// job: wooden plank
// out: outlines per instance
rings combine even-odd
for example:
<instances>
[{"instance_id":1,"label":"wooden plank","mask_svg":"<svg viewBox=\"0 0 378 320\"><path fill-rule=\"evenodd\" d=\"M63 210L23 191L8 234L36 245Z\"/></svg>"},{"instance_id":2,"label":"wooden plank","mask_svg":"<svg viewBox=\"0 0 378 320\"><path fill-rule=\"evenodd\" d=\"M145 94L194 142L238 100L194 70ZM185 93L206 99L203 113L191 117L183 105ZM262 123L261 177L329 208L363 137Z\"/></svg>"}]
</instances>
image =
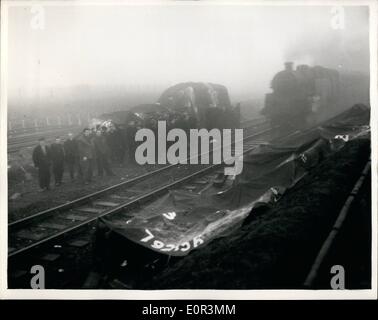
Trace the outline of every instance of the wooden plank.
<instances>
[{"instance_id":1,"label":"wooden plank","mask_svg":"<svg viewBox=\"0 0 378 320\"><path fill-rule=\"evenodd\" d=\"M74 214L70 214L68 215L60 218L67 219L78 221L83 221L88 220L88 217L80 215Z\"/></svg>"},{"instance_id":2,"label":"wooden plank","mask_svg":"<svg viewBox=\"0 0 378 320\"><path fill-rule=\"evenodd\" d=\"M70 247L71 246L80 248L85 246L89 244L89 241L87 240L74 240L76 241L69 242Z\"/></svg>"},{"instance_id":3,"label":"wooden plank","mask_svg":"<svg viewBox=\"0 0 378 320\"><path fill-rule=\"evenodd\" d=\"M98 214L103 212L106 210L102 209L87 207L83 207L75 209L78 211L93 213L98 213Z\"/></svg>"},{"instance_id":4,"label":"wooden plank","mask_svg":"<svg viewBox=\"0 0 378 320\"><path fill-rule=\"evenodd\" d=\"M115 207L119 206L119 203L112 202L108 201L94 201L93 204L96 205L108 207Z\"/></svg>"},{"instance_id":5,"label":"wooden plank","mask_svg":"<svg viewBox=\"0 0 378 320\"><path fill-rule=\"evenodd\" d=\"M197 187L198 186L190 185L185 185L187 186L183 186L181 189L187 190L191 191L196 189Z\"/></svg>"},{"instance_id":6,"label":"wooden plank","mask_svg":"<svg viewBox=\"0 0 378 320\"><path fill-rule=\"evenodd\" d=\"M203 185L209 183L209 181L205 179L198 179L196 180L192 183L197 184Z\"/></svg>"},{"instance_id":7,"label":"wooden plank","mask_svg":"<svg viewBox=\"0 0 378 320\"><path fill-rule=\"evenodd\" d=\"M62 230L67 228L67 226L61 224L51 223L43 223L39 224L40 227L54 229L58 230Z\"/></svg>"},{"instance_id":8,"label":"wooden plank","mask_svg":"<svg viewBox=\"0 0 378 320\"><path fill-rule=\"evenodd\" d=\"M16 237L25 239L37 241L47 236L44 233L40 232L33 232L26 230L22 230L16 233Z\"/></svg>"},{"instance_id":9,"label":"wooden plank","mask_svg":"<svg viewBox=\"0 0 378 320\"><path fill-rule=\"evenodd\" d=\"M112 195L111 198L115 199L119 199L124 201L128 201L133 199L137 197L137 194L131 193L125 193L127 194L122 194L122 196L116 195Z\"/></svg>"},{"instance_id":10,"label":"wooden plank","mask_svg":"<svg viewBox=\"0 0 378 320\"><path fill-rule=\"evenodd\" d=\"M45 261L51 262L55 261L60 258L60 254L55 254L49 253L45 255L40 258Z\"/></svg>"}]
</instances>

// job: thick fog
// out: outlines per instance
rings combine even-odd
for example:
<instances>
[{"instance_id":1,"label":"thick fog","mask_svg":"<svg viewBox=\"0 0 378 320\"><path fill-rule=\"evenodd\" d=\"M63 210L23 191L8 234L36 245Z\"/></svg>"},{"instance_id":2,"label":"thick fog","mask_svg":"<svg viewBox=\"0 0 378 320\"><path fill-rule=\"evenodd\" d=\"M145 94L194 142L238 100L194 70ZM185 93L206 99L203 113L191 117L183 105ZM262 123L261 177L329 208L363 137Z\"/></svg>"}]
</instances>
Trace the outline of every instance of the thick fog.
<instances>
[{"instance_id":1,"label":"thick fog","mask_svg":"<svg viewBox=\"0 0 378 320\"><path fill-rule=\"evenodd\" d=\"M11 7L8 16L8 65L9 111L42 108L89 108L93 106L105 109L110 106L114 109L155 101L163 90L169 86L183 81L203 81L223 84L228 87L232 102L258 99L263 99L265 93L269 91L270 82L274 74L282 69L284 61L291 60L296 64L305 63L322 65L340 70L369 72L368 11L366 7L345 7L342 17L337 16L340 12L331 7L269 7L200 5L138 6L45 6L41 8L23 7Z\"/></svg>"}]
</instances>

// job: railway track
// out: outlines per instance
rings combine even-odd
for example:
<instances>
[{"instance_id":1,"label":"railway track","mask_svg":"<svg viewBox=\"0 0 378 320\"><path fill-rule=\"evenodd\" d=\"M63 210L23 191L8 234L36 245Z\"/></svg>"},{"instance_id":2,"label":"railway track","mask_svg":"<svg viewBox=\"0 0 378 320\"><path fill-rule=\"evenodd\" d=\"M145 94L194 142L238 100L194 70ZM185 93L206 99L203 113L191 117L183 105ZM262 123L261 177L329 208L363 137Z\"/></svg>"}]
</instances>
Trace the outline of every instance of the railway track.
<instances>
[{"instance_id":1,"label":"railway track","mask_svg":"<svg viewBox=\"0 0 378 320\"><path fill-rule=\"evenodd\" d=\"M186 188L194 189L202 186L218 174L217 170L221 169L221 165L169 165L127 181L93 193L65 204L46 210L22 219L9 223L8 228L9 237L8 242L8 258L18 257L40 246L48 243L94 222L102 217L122 211L134 205L139 205L147 201L158 197L172 188L179 188L182 184ZM247 128L243 141L245 153L249 151L261 142L262 137L265 142L271 131L266 122L261 122L258 127L255 122L253 127Z\"/></svg>"},{"instance_id":2,"label":"railway track","mask_svg":"<svg viewBox=\"0 0 378 320\"><path fill-rule=\"evenodd\" d=\"M313 263L303 284L304 289L320 289L317 287L317 283L321 282L320 278L324 277L322 266L324 267L327 256L329 256L332 248L336 243L340 233L344 227L348 215L351 210L352 205L355 200L361 192L362 187L365 180L370 173L371 175L371 159L369 159L365 165L358 179L354 185L350 193L345 201L343 206L338 215L332 228L327 237L323 243Z\"/></svg>"},{"instance_id":3,"label":"railway track","mask_svg":"<svg viewBox=\"0 0 378 320\"><path fill-rule=\"evenodd\" d=\"M58 135L67 134L69 132L78 133L81 127L74 126L72 127L58 128L50 130L35 132L29 134L14 136L8 135L8 145L7 150L8 154L15 153L19 151L24 148L27 148L35 146L37 142L40 137L44 137L48 140L53 139Z\"/></svg>"},{"instance_id":4,"label":"railway track","mask_svg":"<svg viewBox=\"0 0 378 320\"><path fill-rule=\"evenodd\" d=\"M18 135L19 136L8 135L8 145L7 150L8 154L16 153L22 149L32 147L36 145L36 143L40 137L44 137L48 140L53 139L58 135L66 134L71 131L76 134L80 131L81 127L71 126L72 127L56 128L51 130L47 130L38 132L33 132L28 134ZM241 126L244 128L252 124L257 124L266 122L265 116L260 118L248 119L241 122Z\"/></svg>"}]
</instances>

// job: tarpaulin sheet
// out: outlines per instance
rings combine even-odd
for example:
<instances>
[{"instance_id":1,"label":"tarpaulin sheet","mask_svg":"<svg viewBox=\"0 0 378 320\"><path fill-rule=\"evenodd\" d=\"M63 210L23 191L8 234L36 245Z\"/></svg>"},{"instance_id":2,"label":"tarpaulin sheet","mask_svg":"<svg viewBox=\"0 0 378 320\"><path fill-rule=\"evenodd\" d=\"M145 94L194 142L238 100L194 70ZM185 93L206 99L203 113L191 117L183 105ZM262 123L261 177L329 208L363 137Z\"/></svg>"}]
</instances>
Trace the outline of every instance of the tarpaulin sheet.
<instances>
[{"instance_id":1,"label":"tarpaulin sheet","mask_svg":"<svg viewBox=\"0 0 378 320\"><path fill-rule=\"evenodd\" d=\"M320 126L306 131L297 132L274 143L267 143L259 145L253 150L245 154L243 158L243 172L234 178L228 177L220 184L210 180L197 192L183 188L176 190L170 190L166 195L142 208L131 212L117 214L103 219L106 225L112 230L132 241L158 252L175 256L185 256L192 250L207 243L215 238L225 236L239 228L254 207L262 203L268 204L273 203L290 187L303 177L310 168L317 165L327 155L343 146L347 141L361 136L369 134L369 109L357 105Z\"/></svg>"}]
</instances>

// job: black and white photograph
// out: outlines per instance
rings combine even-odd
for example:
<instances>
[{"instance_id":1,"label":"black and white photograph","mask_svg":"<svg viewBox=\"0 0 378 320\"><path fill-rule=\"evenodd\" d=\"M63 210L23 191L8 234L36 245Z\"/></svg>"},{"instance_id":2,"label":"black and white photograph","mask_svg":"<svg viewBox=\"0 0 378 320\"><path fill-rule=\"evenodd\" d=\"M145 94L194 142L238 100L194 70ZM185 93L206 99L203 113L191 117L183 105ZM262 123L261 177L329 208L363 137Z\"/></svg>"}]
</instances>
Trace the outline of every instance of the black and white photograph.
<instances>
[{"instance_id":1,"label":"black and white photograph","mask_svg":"<svg viewBox=\"0 0 378 320\"><path fill-rule=\"evenodd\" d=\"M182 299L377 299L377 1L234 1L1 1L1 239L1 298L49 298ZM211 312L231 314L235 309L225 307ZM154 314L154 306L142 314Z\"/></svg>"}]
</instances>

